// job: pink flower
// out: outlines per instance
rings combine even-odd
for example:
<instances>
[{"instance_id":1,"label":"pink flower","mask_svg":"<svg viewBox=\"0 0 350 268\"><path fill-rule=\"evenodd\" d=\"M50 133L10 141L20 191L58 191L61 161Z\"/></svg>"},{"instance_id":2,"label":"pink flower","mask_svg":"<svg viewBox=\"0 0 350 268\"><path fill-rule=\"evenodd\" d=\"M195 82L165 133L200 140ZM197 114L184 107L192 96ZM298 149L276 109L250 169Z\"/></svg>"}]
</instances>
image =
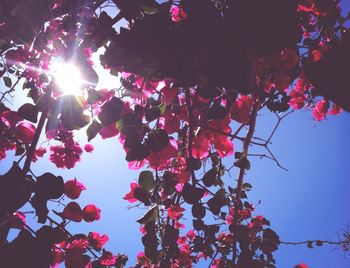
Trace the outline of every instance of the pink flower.
<instances>
[{"instance_id":1,"label":"pink flower","mask_svg":"<svg viewBox=\"0 0 350 268\"><path fill-rule=\"evenodd\" d=\"M175 220L179 220L183 215L183 213L182 212L186 210L178 205L172 205L171 207L167 209L168 215L171 219Z\"/></svg>"},{"instance_id":2,"label":"pink flower","mask_svg":"<svg viewBox=\"0 0 350 268\"><path fill-rule=\"evenodd\" d=\"M186 19L187 15L184 10L180 7L176 6L172 6L170 10L171 16L172 17L172 21L178 23L185 19Z\"/></svg>"},{"instance_id":3,"label":"pink flower","mask_svg":"<svg viewBox=\"0 0 350 268\"><path fill-rule=\"evenodd\" d=\"M109 266L114 265L116 261L116 257L114 256L113 255L111 252L107 251L104 250L102 256L100 258L100 263L103 265Z\"/></svg>"},{"instance_id":4,"label":"pink flower","mask_svg":"<svg viewBox=\"0 0 350 268\"><path fill-rule=\"evenodd\" d=\"M138 200L135 197L135 191L138 187L139 189L139 184L134 182L132 183L130 183L130 188L131 188L130 192L126 194L123 198L125 200L126 200L131 203L135 202Z\"/></svg>"},{"instance_id":5,"label":"pink flower","mask_svg":"<svg viewBox=\"0 0 350 268\"><path fill-rule=\"evenodd\" d=\"M100 235L99 233L95 232L89 232L88 239L89 237L89 242L92 247L97 250L101 249L109 239L107 235Z\"/></svg>"},{"instance_id":6,"label":"pink flower","mask_svg":"<svg viewBox=\"0 0 350 268\"><path fill-rule=\"evenodd\" d=\"M34 162L36 162L37 161L39 157L43 157L43 156L47 151L44 147L40 147L37 149L35 149L34 154L32 160Z\"/></svg>"},{"instance_id":7,"label":"pink flower","mask_svg":"<svg viewBox=\"0 0 350 268\"><path fill-rule=\"evenodd\" d=\"M231 114L231 118L235 120L240 123L247 123L253 104L253 100L252 100L251 96L248 96L242 95L235 101L237 102L233 103L230 110Z\"/></svg>"},{"instance_id":8,"label":"pink flower","mask_svg":"<svg viewBox=\"0 0 350 268\"><path fill-rule=\"evenodd\" d=\"M338 105L337 104L333 104L332 108L331 109L328 113L328 114L333 115L338 115L342 112L342 108Z\"/></svg>"},{"instance_id":9,"label":"pink flower","mask_svg":"<svg viewBox=\"0 0 350 268\"><path fill-rule=\"evenodd\" d=\"M65 182L64 187L64 194L71 199L77 199L80 195L83 190L86 190L86 188L82 183L78 182L76 178Z\"/></svg>"},{"instance_id":10,"label":"pink flower","mask_svg":"<svg viewBox=\"0 0 350 268\"><path fill-rule=\"evenodd\" d=\"M328 101L324 100L322 100L318 102L312 112L313 116L316 121L321 121L325 119L326 117L327 112L329 108L329 104Z\"/></svg>"},{"instance_id":11,"label":"pink flower","mask_svg":"<svg viewBox=\"0 0 350 268\"><path fill-rule=\"evenodd\" d=\"M58 265L64 261L64 253L62 252L63 251L57 248L55 248L51 250L51 261L50 265L52 265L49 267L58 267Z\"/></svg>"},{"instance_id":12,"label":"pink flower","mask_svg":"<svg viewBox=\"0 0 350 268\"><path fill-rule=\"evenodd\" d=\"M294 267L295 268L309 268L309 266L305 264L299 264Z\"/></svg>"},{"instance_id":13,"label":"pink flower","mask_svg":"<svg viewBox=\"0 0 350 268\"><path fill-rule=\"evenodd\" d=\"M1 113L0 118L5 124L6 126L10 128L10 127L14 127L18 122L22 120L22 119L18 114L17 112L11 111L5 111Z\"/></svg>"},{"instance_id":14,"label":"pink flower","mask_svg":"<svg viewBox=\"0 0 350 268\"><path fill-rule=\"evenodd\" d=\"M100 214L101 210L94 205L92 204L88 204L90 205L85 206L82 212L83 212L83 217L84 221L89 222L96 221L100 219Z\"/></svg>"},{"instance_id":15,"label":"pink flower","mask_svg":"<svg viewBox=\"0 0 350 268\"><path fill-rule=\"evenodd\" d=\"M93 151L94 150L94 146L91 144L87 144L84 146L84 150L89 153Z\"/></svg>"},{"instance_id":16,"label":"pink flower","mask_svg":"<svg viewBox=\"0 0 350 268\"><path fill-rule=\"evenodd\" d=\"M193 241L196 237L197 236L193 230L190 230L186 235L186 236L189 240L189 241L193 242Z\"/></svg>"},{"instance_id":17,"label":"pink flower","mask_svg":"<svg viewBox=\"0 0 350 268\"><path fill-rule=\"evenodd\" d=\"M61 145L56 146L52 146L50 147L51 153L50 158L49 158L51 162L55 163L58 168L69 168L67 169L73 168L78 161L80 161L82 150L79 145L79 144L75 142L70 142L72 143L64 143Z\"/></svg>"},{"instance_id":18,"label":"pink flower","mask_svg":"<svg viewBox=\"0 0 350 268\"><path fill-rule=\"evenodd\" d=\"M14 213L13 214L11 221L11 228L13 228L22 229L24 224L26 224L26 216L22 212L18 211Z\"/></svg>"}]
</instances>

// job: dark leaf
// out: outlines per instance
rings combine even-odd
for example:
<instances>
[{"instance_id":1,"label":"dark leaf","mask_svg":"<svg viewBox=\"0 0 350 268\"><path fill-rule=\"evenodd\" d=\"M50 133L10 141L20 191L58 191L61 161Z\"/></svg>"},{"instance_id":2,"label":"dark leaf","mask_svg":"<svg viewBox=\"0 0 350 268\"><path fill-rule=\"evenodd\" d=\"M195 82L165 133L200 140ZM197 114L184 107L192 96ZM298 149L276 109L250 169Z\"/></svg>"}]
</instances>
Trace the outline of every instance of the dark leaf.
<instances>
[{"instance_id":1,"label":"dark leaf","mask_svg":"<svg viewBox=\"0 0 350 268\"><path fill-rule=\"evenodd\" d=\"M91 124L89 126L86 131L88 140L89 143L93 138L95 138L99 131L102 127L100 123L99 123L95 120L93 120Z\"/></svg>"},{"instance_id":2,"label":"dark leaf","mask_svg":"<svg viewBox=\"0 0 350 268\"><path fill-rule=\"evenodd\" d=\"M155 185L155 181L153 175L154 174L150 171L142 171L139 175L138 184L139 182L140 187L147 191L150 191L154 189Z\"/></svg>"},{"instance_id":3,"label":"dark leaf","mask_svg":"<svg viewBox=\"0 0 350 268\"><path fill-rule=\"evenodd\" d=\"M27 103L23 105L18 109L18 114L23 118L32 122L35 123L37 122L37 118L39 110L38 109L35 105L28 103Z\"/></svg>"},{"instance_id":4,"label":"dark leaf","mask_svg":"<svg viewBox=\"0 0 350 268\"><path fill-rule=\"evenodd\" d=\"M118 98L114 97L113 98L102 106L101 112L98 117L101 122L102 125L105 126L109 125L114 122L118 121L120 118L121 113L123 109L123 107L124 103Z\"/></svg>"},{"instance_id":5,"label":"dark leaf","mask_svg":"<svg viewBox=\"0 0 350 268\"><path fill-rule=\"evenodd\" d=\"M137 222L144 225L150 222L151 222L155 221L158 216L158 207L159 206L155 205L149 209L141 218L137 220Z\"/></svg>"},{"instance_id":6,"label":"dark leaf","mask_svg":"<svg viewBox=\"0 0 350 268\"><path fill-rule=\"evenodd\" d=\"M4 83L6 87L11 88L12 86L12 80L8 77L3 77Z\"/></svg>"},{"instance_id":7,"label":"dark leaf","mask_svg":"<svg viewBox=\"0 0 350 268\"><path fill-rule=\"evenodd\" d=\"M155 129L157 130L152 130L149 134L147 142L148 146L150 150L155 152L159 152L165 149L168 145L169 141L169 137L166 131L162 129Z\"/></svg>"}]
</instances>

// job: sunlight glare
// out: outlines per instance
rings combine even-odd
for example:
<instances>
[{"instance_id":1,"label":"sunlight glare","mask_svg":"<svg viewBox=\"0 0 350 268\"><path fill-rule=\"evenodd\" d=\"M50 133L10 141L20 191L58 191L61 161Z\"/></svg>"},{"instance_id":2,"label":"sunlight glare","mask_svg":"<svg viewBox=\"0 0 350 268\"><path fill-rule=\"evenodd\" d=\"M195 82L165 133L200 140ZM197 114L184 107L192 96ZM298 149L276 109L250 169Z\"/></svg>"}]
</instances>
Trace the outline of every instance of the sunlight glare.
<instances>
[{"instance_id":1,"label":"sunlight glare","mask_svg":"<svg viewBox=\"0 0 350 268\"><path fill-rule=\"evenodd\" d=\"M81 89L83 80L80 72L78 68L73 63L69 63L61 61L54 61L50 67L50 71L52 72L57 84L64 94L70 94L77 95L82 94Z\"/></svg>"}]
</instances>

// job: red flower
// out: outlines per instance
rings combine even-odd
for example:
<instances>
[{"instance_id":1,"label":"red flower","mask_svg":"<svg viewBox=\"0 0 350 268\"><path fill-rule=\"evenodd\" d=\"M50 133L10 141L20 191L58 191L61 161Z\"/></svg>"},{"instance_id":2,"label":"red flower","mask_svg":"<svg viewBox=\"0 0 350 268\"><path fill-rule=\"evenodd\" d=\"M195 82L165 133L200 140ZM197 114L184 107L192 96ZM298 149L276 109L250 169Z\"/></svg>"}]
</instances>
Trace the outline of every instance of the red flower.
<instances>
[{"instance_id":1,"label":"red flower","mask_svg":"<svg viewBox=\"0 0 350 268\"><path fill-rule=\"evenodd\" d=\"M193 230L190 230L186 235L186 236L189 240L189 241L193 242L193 241L196 237L197 236Z\"/></svg>"},{"instance_id":2,"label":"red flower","mask_svg":"<svg viewBox=\"0 0 350 268\"><path fill-rule=\"evenodd\" d=\"M317 121L321 121L325 119L326 117L327 112L329 108L329 104L328 101L324 100L322 100L318 102L312 112L313 115L315 120Z\"/></svg>"},{"instance_id":3,"label":"red flower","mask_svg":"<svg viewBox=\"0 0 350 268\"><path fill-rule=\"evenodd\" d=\"M158 168L165 164L168 160L173 158L177 156L178 154L178 148L176 140L172 138L170 138L168 144L166 148L160 152L151 152L147 158L148 161L151 168Z\"/></svg>"},{"instance_id":4,"label":"red flower","mask_svg":"<svg viewBox=\"0 0 350 268\"><path fill-rule=\"evenodd\" d=\"M34 154L32 160L34 162L36 162L37 161L39 157L43 157L43 155L48 151L43 147L39 147L41 148L35 149Z\"/></svg>"},{"instance_id":5,"label":"red flower","mask_svg":"<svg viewBox=\"0 0 350 268\"><path fill-rule=\"evenodd\" d=\"M171 111L166 111L160 118L159 123L160 127L164 129L168 134L171 134L178 131L180 127L180 121L179 117L171 113Z\"/></svg>"},{"instance_id":6,"label":"red flower","mask_svg":"<svg viewBox=\"0 0 350 268\"><path fill-rule=\"evenodd\" d=\"M30 123L26 122L23 122L16 126L15 130L15 134L18 139L25 144L30 144L35 134L36 129L34 125Z\"/></svg>"},{"instance_id":7,"label":"red flower","mask_svg":"<svg viewBox=\"0 0 350 268\"><path fill-rule=\"evenodd\" d=\"M338 105L337 104L333 104L332 108L331 109L328 113L328 114L333 115L338 115L342 112L342 108Z\"/></svg>"},{"instance_id":8,"label":"red flower","mask_svg":"<svg viewBox=\"0 0 350 268\"><path fill-rule=\"evenodd\" d=\"M219 142L220 143L216 142L215 141L214 146L218 153L220 157L228 156L233 154L234 150L234 146L233 142L229 139L226 139L226 140Z\"/></svg>"},{"instance_id":9,"label":"red flower","mask_svg":"<svg viewBox=\"0 0 350 268\"><path fill-rule=\"evenodd\" d=\"M102 265L111 266L109 265L114 265L116 261L116 257L112 255L114 254L110 253L112 252L106 251L104 249L103 254L100 258L100 262Z\"/></svg>"},{"instance_id":10,"label":"red flower","mask_svg":"<svg viewBox=\"0 0 350 268\"><path fill-rule=\"evenodd\" d=\"M50 158L49 158L51 162L55 163L58 168L65 168L65 167L69 169L74 167L76 163L76 162L80 161L81 153L82 155L82 150L77 142L72 141L70 142L66 142L61 145L56 146L52 146L50 147L51 153Z\"/></svg>"},{"instance_id":11,"label":"red flower","mask_svg":"<svg viewBox=\"0 0 350 268\"><path fill-rule=\"evenodd\" d=\"M254 217L248 225L248 227L252 229L252 228L256 229L261 230L262 226L267 225L269 226L270 224L271 223L262 216L260 215L255 217Z\"/></svg>"},{"instance_id":12,"label":"red flower","mask_svg":"<svg viewBox=\"0 0 350 268\"><path fill-rule=\"evenodd\" d=\"M138 183L132 182L134 183L130 183L130 188L131 188L130 192L126 194L123 198L125 200L126 200L131 203L136 202L138 199L134 197L135 191L138 187L139 189L139 187Z\"/></svg>"},{"instance_id":13,"label":"red flower","mask_svg":"<svg viewBox=\"0 0 350 268\"><path fill-rule=\"evenodd\" d=\"M84 146L84 150L89 153L93 151L94 150L94 146L91 144L87 144Z\"/></svg>"},{"instance_id":14,"label":"red flower","mask_svg":"<svg viewBox=\"0 0 350 268\"><path fill-rule=\"evenodd\" d=\"M82 254L86 252L86 250L89 245L89 243L87 239L78 239L73 241L66 246L66 255L65 264L67 268L86 267L86 265L90 262L90 258L88 255L84 255Z\"/></svg>"},{"instance_id":15,"label":"red flower","mask_svg":"<svg viewBox=\"0 0 350 268\"><path fill-rule=\"evenodd\" d=\"M26 215L21 212L18 211L14 213L13 214L11 221L11 228L13 228L22 229L24 224L26 224Z\"/></svg>"},{"instance_id":16,"label":"red flower","mask_svg":"<svg viewBox=\"0 0 350 268\"><path fill-rule=\"evenodd\" d=\"M176 22L177 23L185 19L186 19L187 15L184 10L180 7L176 6L172 6L170 10L171 15L172 19L172 21Z\"/></svg>"},{"instance_id":17,"label":"red flower","mask_svg":"<svg viewBox=\"0 0 350 268\"><path fill-rule=\"evenodd\" d=\"M62 214L63 218L71 220L75 222L81 222L81 221L83 217L83 213L79 205L75 202L70 202L64 209Z\"/></svg>"},{"instance_id":18,"label":"red flower","mask_svg":"<svg viewBox=\"0 0 350 268\"><path fill-rule=\"evenodd\" d=\"M5 112L1 113L0 118L5 124L6 126L10 128L10 127L14 127L18 122L22 120L22 119L18 114L17 112L11 111L3 111Z\"/></svg>"},{"instance_id":19,"label":"red flower","mask_svg":"<svg viewBox=\"0 0 350 268\"><path fill-rule=\"evenodd\" d=\"M294 267L295 268L309 268L309 266L305 264L299 264Z\"/></svg>"},{"instance_id":20,"label":"red flower","mask_svg":"<svg viewBox=\"0 0 350 268\"><path fill-rule=\"evenodd\" d=\"M82 183L78 182L76 178L65 182L64 187L64 194L71 199L77 199L80 195L83 190L86 190L86 188Z\"/></svg>"},{"instance_id":21,"label":"red flower","mask_svg":"<svg viewBox=\"0 0 350 268\"><path fill-rule=\"evenodd\" d=\"M64 254L60 249L56 248L55 248L51 250L51 264L50 262L51 267L56 267L61 263L63 262L65 258Z\"/></svg>"},{"instance_id":22,"label":"red flower","mask_svg":"<svg viewBox=\"0 0 350 268\"><path fill-rule=\"evenodd\" d=\"M172 205L171 207L167 209L168 215L170 218L177 221L178 220L183 216L183 213L182 212L186 210L178 205Z\"/></svg>"},{"instance_id":23,"label":"red flower","mask_svg":"<svg viewBox=\"0 0 350 268\"><path fill-rule=\"evenodd\" d=\"M90 205L85 206L83 210L83 218L86 222L90 222L101 219L100 218L100 214L101 210L94 205L92 204L88 204Z\"/></svg>"},{"instance_id":24,"label":"red flower","mask_svg":"<svg viewBox=\"0 0 350 268\"><path fill-rule=\"evenodd\" d=\"M242 95L235 101L237 102L233 103L230 110L232 119L233 119L240 123L247 123L247 121L248 121L251 109L252 109L253 103L251 96L248 96Z\"/></svg>"},{"instance_id":25,"label":"red flower","mask_svg":"<svg viewBox=\"0 0 350 268\"><path fill-rule=\"evenodd\" d=\"M88 238L89 236L89 242L92 247L97 250L102 248L109 239L107 235L100 235L99 233L95 232L89 232Z\"/></svg>"}]
</instances>

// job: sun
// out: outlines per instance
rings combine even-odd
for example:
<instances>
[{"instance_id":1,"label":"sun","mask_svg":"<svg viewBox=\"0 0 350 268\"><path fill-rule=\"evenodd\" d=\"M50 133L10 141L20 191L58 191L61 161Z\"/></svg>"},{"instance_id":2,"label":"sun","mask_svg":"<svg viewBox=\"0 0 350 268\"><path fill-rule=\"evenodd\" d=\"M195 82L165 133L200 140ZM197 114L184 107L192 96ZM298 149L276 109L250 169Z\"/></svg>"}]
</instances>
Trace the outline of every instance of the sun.
<instances>
[{"instance_id":1,"label":"sun","mask_svg":"<svg viewBox=\"0 0 350 268\"><path fill-rule=\"evenodd\" d=\"M50 67L50 72L55 80L59 88L63 93L63 94L78 95L82 94L82 90L83 80L81 73L78 67L74 63L68 62L62 61L64 60L55 59L52 63Z\"/></svg>"}]
</instances>

